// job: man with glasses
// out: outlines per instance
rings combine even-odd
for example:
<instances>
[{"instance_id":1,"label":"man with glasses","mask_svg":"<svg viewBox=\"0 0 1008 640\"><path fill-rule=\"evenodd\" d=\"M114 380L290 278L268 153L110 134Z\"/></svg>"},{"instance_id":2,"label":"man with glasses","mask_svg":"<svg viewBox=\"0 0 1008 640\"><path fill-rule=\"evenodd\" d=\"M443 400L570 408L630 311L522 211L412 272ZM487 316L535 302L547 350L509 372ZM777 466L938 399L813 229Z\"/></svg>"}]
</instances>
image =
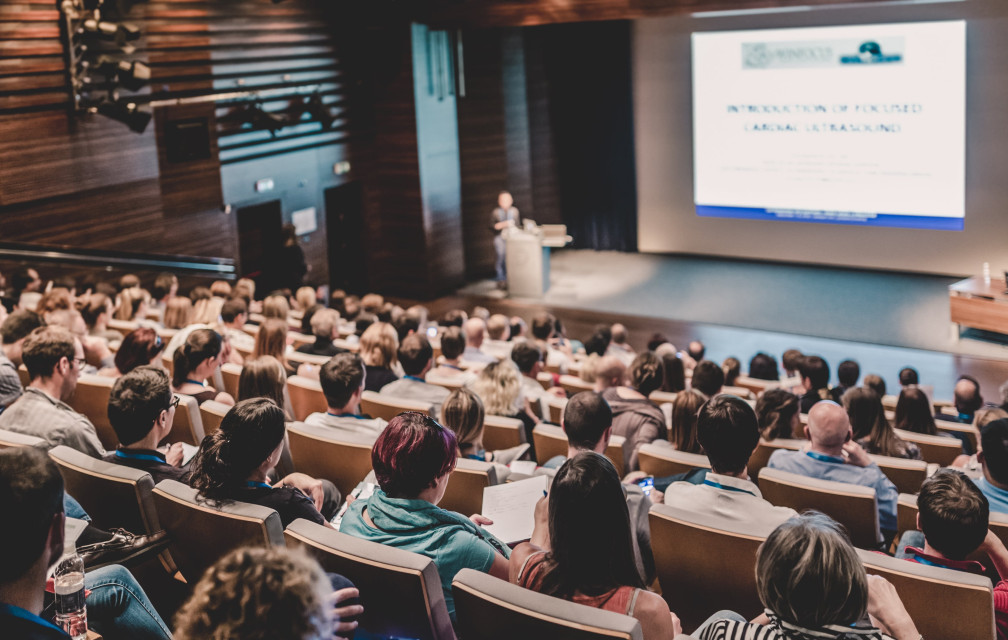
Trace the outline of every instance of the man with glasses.
<instances>
[{"instance_id":1,"label":"man with glasses","mask_svg":"<svg viewBox=\"0 0 1008 640\"><path fill-rule=\"evenodd\" d=\"M94 457L101 457L106 454L94 426L86 416L77 412L65 402L71 397L76 389L78 379L86 362L82 345L70 332L58 325L36 328L24 341L22 348L22 360L28 371L31 381L24 394L0 415L0 428L40 438L45 441L46 449L64 444Z\"/></svg>"},{"instance_id":2,"label":"man with glasses","mask_svg":"<svg viewBox=\"0 0 1008 640\"><path fill-rule=\"evenodd\" d=\"M171 392L168 376L157 366L141 366L118 378L111 391L108 408L108 417L120 443L116 451L103 456L106 461L124 465L145 471L151 475L155 484L166 478L184 482L189 470L183 463L183 443L174 443L164 451L158 450L158 444L170 434L179 398Z\"/></svg>"}]
</instances>

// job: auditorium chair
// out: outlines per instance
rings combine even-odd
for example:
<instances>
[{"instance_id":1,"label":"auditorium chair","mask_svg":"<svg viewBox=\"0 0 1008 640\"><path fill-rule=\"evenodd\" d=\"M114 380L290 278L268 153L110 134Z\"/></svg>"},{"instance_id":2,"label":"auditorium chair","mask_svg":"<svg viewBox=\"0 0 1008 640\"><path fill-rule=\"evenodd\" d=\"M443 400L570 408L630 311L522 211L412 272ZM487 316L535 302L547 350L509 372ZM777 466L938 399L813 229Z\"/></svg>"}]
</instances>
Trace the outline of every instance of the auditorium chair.
<instances>
[{"instance_id":1,"label":"auditorium chair","mask_svg":"<svg viewBox=\"0 0 1008 640\"><path fill-rule=\"evenodd\" d=\"M429 415L432 407L431 402L392 397L371 391L364 391L361 397L360 409L362 413L389 421L397 415L403 412L410 411L417 412Z\"/></svg>"},{"instance_id":2,"label":"auditorium chair","mask_svg":"<svg viewBox=\"0 0 1008 640\"><path fill-rule=\"evenodd\" d=\"M533 431L533 440L537 460L540 465L544 464L553 457L560 456L566 458L568 450L568 439L562 428L557 426L545 424L538 424ZM613 435L604 454L614 465L620 477L624 476L624 463L623 448L626 440L621 436Z\"/></svg>"},{"instance_id":3,"label":"auditorium chair","mask_svg":"<svg viewBox=\"0 0 1008 640\"><path fill-rule=\"evenodd\" d=\"M219 429L222 419L233 406L212 400L209 400L202 403L199 407L200 414L205 436L211 435Z\"/></svg>"},{"instance_id":4,"label":"auditorium chair","mask_svg":"<svg viewBox=\"0 0 1008 640\"><path fill-rule=\"evenodd\" d=\"M683 629L693 630L718 610L732 610L750 619L762 612L763 607L757 595L754 570L757 550L764 538L753 534L745 522L730 522L710 515L662 504L653 504L649 512L651 542L661 593L671 609L681 620Z\"/></svg>"},{"instance_id":5,"label":"auditorium chair","mask_svg":"<svg viewBox=\"0 0 1008 640\"><path fill-rule=\"evenodd\" d=\"M643 640L640 623L633 617L575 603L536 592L466 567L456 574L452 583L452 591L455 602L458 634L460 638L486 640L512 640L516 638L571 640Z\"/></svg>"},{"instance_id":6,"label":"auditorium chair","mask_svg":"<svg viewBox=\"0 0 1008 640\"><path fill-rule=\"evenodd\" d=\"M21 384L23 388L27 388L29 386L31 379L25 364L19 365L17 370Z\"/></svg>"},{"instance_id":7,"label":"auditorium chair","mask_svg":"<svg viewBox=\"0 0 1008 640\"><path fill-rule=\"evenodd\" d=\"M300 422L287 424L287 433L292 461L295 469L312 477L328 479L335 484L345 498L371 470L371 452L375 439L369 435L349 433L328 427L310 425Z\"/></svg>"},{"instance_id":8,"label":"auditorium chair","mask_svg":"<svg viewBox=\"0 0 1008 640\"><path fill-rule=\"evenodd\" d=\"M118 445L118 439L108 419L108 406L110 394L116 379L112 377L89 374L82 374L78 379L75 391L68 403L73 409L85 415L95 427L99 439L106 450L114 450Z\"/></svg>"},{"instance_id":9,"label":"auditorium chair","mask_svg":"<svg viewBox=\"0 0 1008 640\"><path fill-rule=\"evenodd\" d=\"M547 406L549 414L548 421L555 425L562 425L562 419L563 411L568 401L566 398L552 397L547 399Z\"/></svg>"},{"instance_id":10,"label":"auditorium chair","mask_svg":"<svg viewBox=\"0 0 1008 640\"><path fill-rule=\"evenodd\" d=\"M752 378L748 376L740 375L735 379L735 386L747 389L756 396L769 389L781 387L780 380L767 380Z\"/></svg>"},{"instance_id":11,"label":"auditorium chair","mask_svg":"<svg viewBox=\"0 0 1008 640\"><path fill-rule=\"evenodd\" d=\"M462 376L445 376L429 373L428 373L425 379L426 382L452 390L458 389L465 386Z\"/></svg>"},{"instance_id":12,"label":"auditorium chair","mask_svg":"<svg viewBox=\"0 0 1008 640\"><path fill-rule=\"evenodd\" d=\"M161 359L161 364L166 370L170 379L173 375L174 365L173 359L169 357L163 355Z\"/></svg>"},{"instance_id":13,"label":"auditorium chair","mask_svg":"<svg viewBox=\"0 0 1008 640\"><path fill-rule=\"evenodd\" d=\"M559 386L563 388L568 394L573 395L585 391L594 391L594 383L585 381L573 375L560 375L559 380Z\"/></svg>"},{"instance_id":14,"label":"auditorium chair","mask_svg":"<svg viewBox=\"0 0 1008 640\"><path fill-rule=\"evenodd\" d=\"M659 407L664 404L670 404L674 402L677 396L677 393L658 390L654 391L648 396L650 401Z\"/></svg>"},{"instance_id":15,"label":"auditorium chair","mask_svg":"<svg viewBox=\"0 0 1008 640\"><path fill-rule=\"evenodd\" d=\"M734 385L724 385L720 393L734 395L743 399L750 400L755 398L755 394L747 388L745 387Z\"/></svg>"},{"instance_id":16,"label":"auditorium chair","mask_svg":"<svg viewBox=\"0 0 1008 640\"><path fill-rule=\"evenodd\" d=\"M132 321L127 321L111 318L107 320L106 327L111 330L120 332L124 336L141 327L138 322Z\"/></svg>"},{"instance_id":17,"label":"auditorium chair","mask_svg":"<svg viewBox=\"0 0 1008 640\"><path fill-rule=\"evenodd\" d=\"M309 364L319 368L326 363L330 358L329 356L325 356L312 354L308 354L295 351L291 351L285 354L285 356L288 361L296 365L305 364Z\"/></svg>"},{"instance_id":18,"label":"auditorium chair","mask_svg":"<svg viewBox=\"0 0 1008 640\"><path fill-rule=\"evenodd\" d=\"M166 439L168 443L183 442L199 447L205 434L197 400L193 396L178 393L174 394L180 399L175 412L171 431Z\"/></svg>"},{"instance_id":19,"label":"auditorium chair","mask_svg":"<svg viewBox=\"0 0 1008 640\"><path fill-rule=\"evenodd\" d=\"M770 457L777 449L794 450L799 450L809 443L805 440L776 438L770 441L761 438L756 448L750 457L747 467L748 474L751 480L757 483L760 470L767 466Z\"/></svg>"},{"instance_id":20,"label":"auditorium chair","mask_svg":"<svg viewBox=\"0 0 1008 640\"><path fill-rule=\"evenodd\" d=\"M992 586L990 578L965 572L898 559L882 554L858 549L858 553L868 574L881 576L892 583L917 629L924 638L954 638L958 640L990 640L996 636Z\"/></svg>"},{"instance_id":21,"label":"auditorium chair","mask_svg":"<svg viewBox=\"0 0 1008 640\"><path fill-rule=\"evenodd\" d=\"M852 484L818 479L766 467L759 473L759 487L763 497L774 505L790 507L799 512L812 509L825 513L845 527L854 546L874 550L882 540L879 523L875 492L873 488Z\"/></svg>"},{"instance_id":22,"label":"auditorium chair","mask_svg":"<svg viewBox=\"0 0 1008 640\"><path fill-rule=\"evenodd\" d=\"M332 341L335 347L341 348L353 353L359 353L359 343L355 342L350 342L346 340L342 339L336 339Z\"/></svg>"},{"instance_id":23,"label":"auditorium chair","mask_svg":"<svg viewBox=\"0 0 1008 640\"><path fill-rule=\"evenodd\" d=\"M917 530L917 518L919 511L917 503L917 496L906 493L901 493L898 498L897 507L897 521L898 533L893 545L893 552L897 548L901 536L907 531ZM989 515L989 523L988 528L1008 546L1008 514L991 511ZM989 569L987 575L992 576L998 575L987 553L976 552L968 558L979 562Z\"/></svg>"},{"instance_id":24,"label":"auditorium chair","mask_svg":"<svg viewBox=\"0 0 1008 640\"><path fill-rule=\"evenodd\" d=\"M154 502L161 525L170 534L170 554L186 581L191 584L198 580L204 571L231 550L245 545L261 546L284 545L283 528L278 514L271 508L235 501L209 501L200 497L195 489L173 480L163 480L156 485L153 492Z\"/></svg>"},{"instance_id":25,"label":"auditorium chair","mask_svg":"<svg viewBox=\"0 0 1008 640\"><path fill-rule=\"evenodd\" d=\"M0 429L0 449L25 446L33 446L41 448L46 448L46 443L43 439L29 435Z\"/></svg>"},{"instance_id":26,"label":"auditorium chair","mask_svg":"<svg viewBox=\"0 0 1008 640\"><path fill-rule=\"evenodd\" d=\"M896 487L898 491L905 493L916 493L927 476L928 463L922 460L907 460L909 459L869 454L870 458L876 463L884 474Z\"/></svg>"},{"instance_id":27,"label":"auditorium chair","mask_svg":"<svg viewBox=\"0 0 1008 640\"><path fill-rule=\"evenodd\" d=\"M445 605L444 594L436 567L431 559L425 556L347 535L303 519L298 519L291 523L284 532L288 547L302 547L318 560L325 571L339 574L349 579L360 592L360 600L364 610L359 621L359 629L370 637L389 638L414 638L420 640L455 640L455 634Z\"/></svg>"},{"instance_id":28,"label":"auditorium chair","mask_svg":"<svg viewBox=\"0 0 1008 640\"><path fill-rule=\"evenodd\" d=\"M223 390L237 400L239 396L238 392L241 373L243 368L242 365L228 362L221 365L220 370L223 382Z\"/></svg>"},{"instance_id":29,"label":"auditorium chair","mask_svg":"<svg viewBox=\"0 0 1008 640\"><path fill-rule=\"evenodd\" d=\"M295 350L300 346L314 344L316 338L312 335L307 335L300 332L290 331L288 334L289 339ZM298 320L301 320L299 316Z\"/></svg>"},{"instance_id":30,"label":"auditorium chair","mask_svg":"<svg viewBox=\"0 0 1008 640\"><path fill-rule=\"evenodd\" d=\"M554 379L552 374L546 371L540 371L536 377L537 382L542 386L544 390L547 390L554 386Z\"/></svg>"},{"instance_id":31,"label":"auditorium chair","mask_svg":"<svg viewBox=\"0 0 1008 640\"><path fill-rule=\"evenodd\" d=\"M941 467L950 466L962 452L962 442L957 438L952 438L941 436L932 436L898 429L894 429L895 433L903 440L916 444L920 449L922 459L927 462L937 464Z\"/></svg>"},{"instance_id":32,"label":"auditorium chair","mask_svg":"<svg viewBox=\"0 0 1008 640\"><path fill-rule=\"evenodd\" d=\"M711 465L706 455L682 452L675 449L667 443L663 444L653 442L642 446L638 451L638 460L641 471L656 477L662 477L689 472L698 468L710 469Z\"/></svg>"},{"instance_id":33,"label":"auditorium chair","mask_svg":"<svg viewBox=\"0 0 1008 640\"><path fill-rule=\"evenodd\" d=\"M287 378L287 388L289 393L295 420L302 421L313 413L324 413L329 409L319 381L297 375Z\"/></svg>"},{"instance_id":34,"label":"auditorium chair","mask_svg":"<svg viewBox=\"0 0 1008 640\"><path fill-rule=\"evenodd\" d=\"M974 452L978 451L978 446L980 435L975 423L964 424L940 419L935 420L936 427L939 432L955 435L957 438L966 437L971 444ZM948 413L948 409L943 409L942 413ZM957 411L951 415L958 415ZM956 411L953 407L950 411Z\"/></svg>"},{"instance_id":35,"label":"auditorium chair","mask_svg":"<svg viewBox=\"0 0 1008 640\"><path fill-rule=\"evenodd\" d=\"M483 446L486 451L502 450L521 445L526 442L524 425L520 419L499 416L487 415L484 418Z\"/></svg>"},{"instance_id":36,"label":"auditorium chair","mask_svg":"<svg viewBox=\"0 0 1008 640\"><path fill-rule=\"evenodd\" d=\"M442 508L468 516L482 513L484 488L497 484L497 475L493 464L459 457L455 469L450 472L444 495L438 505Z\"/></svg>"}]
</instances>

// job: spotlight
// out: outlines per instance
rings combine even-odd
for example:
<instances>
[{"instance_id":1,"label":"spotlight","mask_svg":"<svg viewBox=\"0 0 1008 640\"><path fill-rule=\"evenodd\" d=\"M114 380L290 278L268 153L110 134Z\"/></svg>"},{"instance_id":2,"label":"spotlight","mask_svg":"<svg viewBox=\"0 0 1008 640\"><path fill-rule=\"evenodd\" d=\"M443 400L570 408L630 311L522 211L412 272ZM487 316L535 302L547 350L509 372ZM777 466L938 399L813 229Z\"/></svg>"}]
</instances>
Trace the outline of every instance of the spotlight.
<instances>
[{"instance_id":1,"label":"spotlight","mask_svg":"<svg viewBox=\"0 0 1008 640\"><path fill-rule=\"evenodd\" d=\"M152 118L152 113L139 110L135 103L105 100L96 105L97 112L103 115L126 125L133 131L137 133L143 133Z\"/></svg>"},{"instance_id":2,"label":"spotlight","mask_svg":"<svg viewBox=\"0 0 1008 640\"><path fill-rule=\"evenodd\" d=\"M96 72L110 79L117 79L121 86L131 91L138 91L150 81L151 75L150 68L140 61L118 60L103 55L98 60L95 66Z\"/></svg>"},{"instance_id":3,"label":"spotlight","mask_svg":"<svg viewBox=\"0 0 1008 640\"><path fill-rule=\"evenodd\" d=\"M328 108L323 102L322 97L320 93L313 93L305 104L304 111L310 115L312 119L318 121L321 125L323 130L331 129L334 120Z\"/></svg>"},{"instance_id":4,"label":"spotlight","mask_svg":"<svg viewBox=\"0 0 1008 640\"><path fill-rule=\"evenodd\" d=\"M141 35L140 28L136 25L129 23L117 23L93 18L85 20L81 23L81 32L86 35L93 35L98 37L103 40L115 41L116 45L122 48L127 48L126 43L139 39Z\"/></svg>"}]
</instances>

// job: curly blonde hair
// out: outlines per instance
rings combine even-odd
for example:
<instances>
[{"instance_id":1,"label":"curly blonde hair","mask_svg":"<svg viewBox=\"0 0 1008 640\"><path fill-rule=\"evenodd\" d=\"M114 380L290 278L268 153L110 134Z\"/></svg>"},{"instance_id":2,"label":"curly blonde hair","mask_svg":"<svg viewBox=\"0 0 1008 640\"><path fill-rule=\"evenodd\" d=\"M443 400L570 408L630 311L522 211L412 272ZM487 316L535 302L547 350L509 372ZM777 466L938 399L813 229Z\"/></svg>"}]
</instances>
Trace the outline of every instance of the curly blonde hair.
<instances>
[{"instance_id":1,"label":"curly blonde hair","mask_svg":"<svg viewBox=\"0 0 1008 640\"><path fill-rule=\"evenodd\" d=\"M488 365L481 371L478 377L470 386L483 402L486 414L509 417L515 415L522 408L518 405L518 401L521 385L521 376L517 366L512 360L506 359Z\"/></svg>"},{"instance_id":2,"label":"curly blonde hair","mask_svg":"<svg viewBox=\"0 0 1008 640\"><path fill-rule=\"evenodd\" d=\"M318 563L303 552L281 547L244 547L232 551L206 570L189 599L178 611L175 621L174 640L230 640L237 637L246 640L320 640L331 637L333 630L331 595L332 586Z\"/></svg>"}]
</instances>

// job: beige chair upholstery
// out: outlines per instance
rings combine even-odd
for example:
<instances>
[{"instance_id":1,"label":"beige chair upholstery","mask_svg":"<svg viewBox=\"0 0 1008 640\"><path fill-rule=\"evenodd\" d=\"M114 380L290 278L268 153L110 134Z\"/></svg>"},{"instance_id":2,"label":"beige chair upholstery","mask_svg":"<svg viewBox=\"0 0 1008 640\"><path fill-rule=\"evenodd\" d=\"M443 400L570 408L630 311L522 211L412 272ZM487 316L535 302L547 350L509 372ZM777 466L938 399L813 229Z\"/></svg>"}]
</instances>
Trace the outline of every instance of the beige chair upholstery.
<instances>
[{"instance_id":1,"label":"beige chair upholstery","mask_svg":"<svg viewBox=\"0 0 1008 640\"><path fill-rule=\"evenodd\" d=\"M198 446L202 441L205 435L198 401L192 396L176 393L180 400L175 412L171 431L167 439L170 443L183 442Z\"/></svg>"},{"instance_id":2,"label":"beige chair upholstery","mask_svg":"<svg viewBox=\"0 0 1008 640\"><path fill-rule=\"evenodd\" d=\"M24 364L18 365L18 373L21 384L23 388L27 388L30 383L30 376L27 369Z\"/></svg>"},{"instance_id":3,"label":"beige chair upholstery","mask_svg":"<svg viewBox=\"0 0 1008 640\"><path fill-rule=\"evenodd\" d=\"M286 354L287 360L295 365L305 364L309 364L320 367L326 363L332 357L328 356L301 353L296 351L292 351Z\"/></svg>"},{"instance_id":4,"label":"beige chair upholstery","mask_svg":"<svg viewBox=\"0 0 1008 640\"><path fill-rule=\"evenodd\" d=\"M750 458L747 468L750 479L757 480L760 470L767 466L770 457L777 449L799 450L809 442L805 440L789 439L782 439L778 438L771 441L766 441L761 438L756 448Z\"/></svg>"},{"instance_id":5,"label":"beige chair upholstery","mask_svg":"<svg viewBox=\"0 0 1008 640\"><path fill-rule=\"evenodd\" d=\"M203 571L232 549L247 545L261 546L284 545L283 529L279 515L273 510L259 505L228 501L208 501L199 497L196 490L184 484L171 480L163 480L154 487L154 501L161 525L169 533L171 540L170 549L172 557L187 582L193 584L202 575Z\"/></svg>"},{"instance_id":6,"label":"beige chair upholstery","mask_svg":"<svg viewBox=\"0 0 1008 640\"><path fill-rule=\"evenodd\" d=\"M107 328L118 332L125 336L140 327L139 323L132 321L127 321L110 318L106 324Z\"/></svg>"},{"instance_id":7,"label":"beige chair upholstery","mask_svg":"<svg viewBox=\"0 0 1008 640\"><path fill-rule=\"evenodd\" d=\"M212 400L199 404L199 410L204 431L204 436L211 435L219 429L222 419L233 406Z\"/></svg>"},{"instance_id":8,"label":"beige chair upholstery","mask_svg":"<svg viewBox=\"0 0 1008 640\"><path fill-rule=\"evenodd\" d=\"M959 571L917 563L859 550L859 554L869 574L878 575L892 583L921 635L925 638L946 638L960 640L989 640L996 636L991 580L986 577Z\"/></svg>"},{"instance_id":9,"label":"beige chair upholstery","mask_svg":"<svg viewBox=\"0 0 1008 640\"><path fill-rule=\"evenodd\" d=\"M41 448L46 448L46 441L37 437L10 431L6 430L0 430L0 449L24 446L33 446Z\"/></svg>"},{"instance_id":10,"label":"beige chair upholstery","mask_svg":"<svg viewBox=\"0 0 1008 640\"><path fill-rule=\"evenodd\" d=\"M735 386L747 389L755 395L757 395L769 389L780 387L781 385L780 380L765 380L754 378L747 376L739 375L735 381Z\"/></svg>"},{"instance_id":11,"label":"beige chair upholstery","mask_svg":"<svg viewBox=\"0 0 1008 640\"><path fill-rule=\"evenodd\" d=\"M122 528L134 533L153 533L161 529L152 496L154 484L149 473L127 466L103 461L62 445L51 449L49 454L59 467L64 479L66 491L80 503L91 517L105 529Z\"/></svg>"},{"instance_id":12,"label":"beige chair upholstery","mask_svg":"<svg viewBox=\"0 0 1008 640\"><path fill-rule=\"evenodd\" d=\"M536 377L537 382L545 389L550 389L553 385L553 375L546 371L540 371Z\"/></svg>"},{"instance_id":13,"label":"beige chair upholstery","mask_svg":"<svg viewBox=\"0 0 1008 640\"><path fill-rule=\"evenodd\" d=\"M309 425L299 422L288 424L287 432L291 456L295 469L312 477L328 479L335 484L343 496L347 496L372 469L371 456L374 439L362 434L352 434L328 427Z\"/></svg>"},{"instance_id":14,"label":"beige chair upholstery","mask_svg":"<svg viewBox=\"0 0 1008 640\"><path fill-rule=\"evenodd\" d=\"M108 404L111 391L116 379L108 376L102 376L90 374L82 374L78 380L75 392L68 403L77 411L83 414L91 421L104 448L108 450L114 450L118 445L118 439L108 419Z\"/></svg>"},{"instance_id":15,"label":"beige chair upholstery","mask_svg":"<svg viewBox=\"0 0 1008 640\"><path fill-rule=\"evenodd\" d=\"M533 439L537 461L542 465L550 459L557 456L567 457L568 445L568 438L561 427L545 424L538 424L533 431ZM623 447L626 440L620 436L612 436L605 452L606 457L612 461L621 478L624 473L624 466Z\"/></svg>"},{"instance_id":16,"label":"beige chair upholstery","mask_svg":"<svg viewBox=\"0 0 1008 640\"><path fill-rule=\"evenodd\" d=\"M726 385L722 387L721 393L726 394L735 395L744 399L753 399L756 395L746 387L736 385L734 386Z\"/></svg>"},{"instance_id":17,"label":"beige chair upholstery","mask_svg":"<svg viewBox=\"0 0 1008 640\"><path fill-rule=\"evenodd\" d=\"M759 487L764 498L773 504L790 507L799 512L814 509L827 514L846 528L854 546L874 550L882 540L879 523L875 492L873 488L852 484L816 479L767 467L761 470L759 477Z\"/></svg>"},{"instance_id":18,"label":"beige chair upholstery","mask_svg":"<svg viewBox=\"0 0 1008 640\"><path fill-rule=\"evenodd\" d=\"M917 496L905 493L901 493L898 497L897 506L897 521L898 535L894 542L894 548L904 532L917 530L917 516L919 511L917 503ZM1008 544L1008 514L990 511L988 528L1006 544ZM976 552L968 558L977 561L985 565L989 570L988 575L997 575L996 570L986 553Z\"/></svg>"},{"instance_id":19,"label":"beige chair upholstery","mask_svg":"<svg viewBox=\"0 0 1008 640\"><path fill-rule=\"evenodd\" d=\"M481 640L548 639L577 640L643 640L640 623L632 617L578 604L532 591L469 568L457 573L451 585L456 608L457 628L460 638L477 638Z\"/></svg>"},{"instance_id":20,"label":"beige chair upholstery","mask_svg":"<svg viewBox=\"0 0 1008 640\"><path fill-rule=\"evenodd\" d=\"M506 449L523 444L526 440L524 425L520 419L497 416L485 415L484 422L483 445L486 450L490 451Z\"/></svg>"},{"instance_id":21,"label":"beige chair upholstery","mask_svg":"<svg viewBox=\"0 0 1008 640\"><path fill-rule=\"evenodd\" d=\"M458 458L456 467L450 474L443 498L438 505L442 508L469 516L482 513L483 489L489 486L497 484L497 477L493 464L464 458Z\"/></svg>"},{"instance_id":22,"label":"beige chair upholstery","mask_svg":"<svg viewBox=\"0 0 1008 640\"><path fill-rule=\"evenodd\" d=\"M552 397L547 399L547 406L549 414L548 421L555 425L562 425L562 416L568 400L564 398Z\"/></svg>"},{"instance_id":23,"label":"beige chair upholstery","mask_svg":"<svg viewBox=\"0 0 1008 640\"><path fill-rule=\"evenodd\" d=\"M649 395L649 400L659 407L664 404L670 404L674 402L678 394L674 392L671 392L656 390Z\"/></svg>"},{"instance_id":24,"label":"beige chair upholstery","mask_svg":"<svg viewBox=\"0 0 1008 640\"><path fill-rule=\"evenodd\" d=\"M238 391L240 378L243 367L240 365L232 363L225 363L221 365L220 370L223 382L223 390L237 400L238 396Z\"/></svg>"},{"instance_id":25,"label":"beige chair upholstery","mask_svg":"<svg viewBox=\"0 0 1008 640\"><path fill-rule=\"evenodd\" d=\"M974 423L965 424L948 421L936 418L935 423L938 431L951 434L958 436L965 436L971 444L974 452L978 450L978 446L980 435L978 430ZM953 408L954 415L958 415L955 409Z\"/></svg>"},{"instance_id":26,"label":"beige chair upholstery","mask_svg":"<svg viewBox=\"0 0 1008 640\"><path fill-rule=\"evenodd\" d=\"M711 468L708 458L704 455L681 452L666 444L649 443L642 446L638 451L638 459L641 470L650 475L661 477L689 472L697 468Z\"/></svg>"},{"instance_id":27,"label":"beige chair upholstery","mask_svg":"<svg viewBox=\"0 0 1008 640\"><path fill-rule=\"evenodd\" d=\"M592 391L594 388L594 383L585 381L576 376L570 375L561 375L559 378L559 386L563 388L567 393L572 395L585 391Z\"/></svg>"},{"instance_id":28,"label":"beige chair upholstery","mask_svg":"<svg viewBox=\"0 0 1008 640\"><path fill-rule=\"evenodd\" d=\"M725 609L734 611L750 619L761 613L763 608L757 595L754 569L757 550L764 538L751 534L744 523L727 522L719 518L662 504L654 504L649 511L651 542L662 595L671 609L681 620L683 629L694 629L715 612Z\"/></svg>"},{"instance_id":29,"label":"beige chair upholstery","mask_svg":"<svg viewBox=\"0 0 1008 640\"><path fill-rule=\"evenodd\" d=\"M284 533L288 546L304 548L316 558L326 571L340 574L352 581L359 590L363 609L359 629L379 637L405 637L423 640L456 640L446 607L439 575L433 561L428 557L350 536L299 518L291 523Z\"/></svg>"},{"instance_id":30,"label":"beige chair upholstery","mask_svg":"<svg viewBox=\"0 0 1008 640\"><path fill-rule=\"evenodd\" d=\"M432 403L388 396L370 391L364 391L361 398L361 411L366 414L389 421L401 412L412 411L430 415Z\"/></svg>"},{"instance_id":31,"label":"beige chair upholstery","mask_svg":"<svg viewBox=\"0 0 1008 640\"><path fill-rule=\"evenodd\" d=\"M951 438L940 436L932 436L903 430L895 429L895 433L904 440L917 444L921 452L922 459L927 462L937 464L942 467L951 465L954 460L962 453L962 442L957 438Z\"/></svg>"},{"instance_id":32,"label":"beige chair upholstery","mask_svg":"<svg viewBox=\"0 0 1008 640\"><path fill-rule=\"evenodd\" d=\"M871 459L875 462L890 481L896 486L898 491L906 493L916 493L927 476L927 469L928 463L922 460L915 460L877 455L870 455Z\"/></svg>"},{"instance_id":33,"label":"beige chair upholstery","mask_svg":"<svg viewBox=\"0 0 1008 640\"><path fill-rule=\"evenodd\" d=\"M445 376L428 374L425 379L428 383L437 385L445 388L451 390L459 389L465 386L462 376Z\"/></svg>"},{"instance_id":34,"label":"beige chair upholstery","mask_svg":"<svg viewBox=\"0 0 1008 640\"><path fill-rule=\"evenodd\" d=\"M325 413L328 407L319 382L305 377L295 375L288 378L287 383L295 420L302 421L314 412Z\"/></svg>"}]
</instances>

